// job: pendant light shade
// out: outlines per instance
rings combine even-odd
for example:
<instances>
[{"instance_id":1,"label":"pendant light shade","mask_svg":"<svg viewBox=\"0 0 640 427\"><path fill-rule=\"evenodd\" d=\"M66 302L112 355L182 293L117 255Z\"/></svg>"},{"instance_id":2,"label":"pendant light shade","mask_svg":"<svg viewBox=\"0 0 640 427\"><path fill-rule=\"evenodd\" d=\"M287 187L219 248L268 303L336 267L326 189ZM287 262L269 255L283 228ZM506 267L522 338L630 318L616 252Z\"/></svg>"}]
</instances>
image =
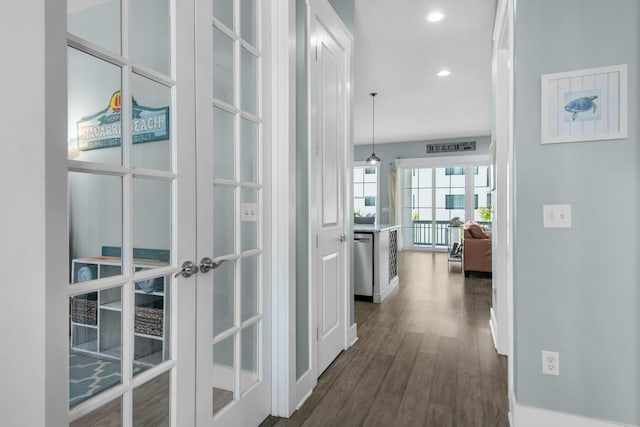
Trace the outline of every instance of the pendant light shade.
<instances>
[{"instance_id":1,"label":"pendant light shade","mask_svg":"<svg viewBox=\"0 0 640 427\"><path fill-rule=\"evenodd\" d=\"M375 133L375 96L378 94L374 92L369 94L372 98L372 153L366 160L366 162L372 165L375 165L381 162L381 159L375 153L375 143L374 139Z\"/></svg>"}]
</instances>

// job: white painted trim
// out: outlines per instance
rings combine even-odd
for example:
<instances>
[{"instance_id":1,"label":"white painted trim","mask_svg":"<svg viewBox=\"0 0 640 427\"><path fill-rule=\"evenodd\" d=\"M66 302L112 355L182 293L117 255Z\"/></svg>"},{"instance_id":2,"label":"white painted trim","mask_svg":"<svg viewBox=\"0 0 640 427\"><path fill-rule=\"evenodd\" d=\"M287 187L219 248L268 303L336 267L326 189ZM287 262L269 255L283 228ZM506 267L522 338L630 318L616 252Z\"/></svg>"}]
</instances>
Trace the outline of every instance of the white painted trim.
<instances>
[{"instance_id":1,"label":"white painted trim","mask_svg":"<svg viewBox=\"0 0 640 427\"><path fill-rule=\"evenodd\" d=\"M507 197L505 217L509 223L505 228L506 235L502 241L508 248L504 261L506 272L505 284L506 288L506 339L508 359L508 389L510 400L510 407L515 408L515 399L511 400L514 396L515 383L514 378L515 372L514 357L514 329L513 268L513 232L514 202L513 198L514 192L514 134L513 130L514 116L514 74L515 70L514 55L514 0L499 0L497 11L497 19L495 25L493 55L496 56L499 49L507 49L508 71L508 95L507 116L508 124L507 147L503 157L508 166L505 172L504 193ZM502 333L500 328L498 334Z\"/></svg>"},{"instance_id":2,"label":"white painted trim","mask_svg":"<svg viewBox=\"0 0 640 427\"><path fill-rule=\"evenodd\" d=\"M308 348L309 352L308 369L297 379L297 369L295 362L292 367L292 375L295 382L295 388L289 399L295 402L290 409L291 413L297 405L314 388L317 383L317 376L314 375L313 367L315 363L316 353L316 348L313 331L315 323L312 310L313 292L311 281L311 276L313 257L313 231L311 225L313 221L314 212L309 210L307 219L309 226L307 230L307 234L308 296L307 303L309 308L308 317ZM309 0L305 0L305 24L307 31L307 38L296 39L296 44L302 43L306 46L306 55L305 62L306 68L307 110L307 145L309 146L306 161L308 170L311 163L312 154L311 149L311 95L309 92L309 83L311 80L311 56L309 47L310 12ZM306 202L307 206L311 206L312 200L312 192L307 190L307 195ZM294 351L295 353L297 345L295 328L293 334ZM297 16L297 12L293 11L293 17ZM295 58L296 47L292 54ZM296 300L295 296L293 302L295 308ZM309 182L309 190L311 187L311 182ZM296 363L298 359L294 359Z\"/></svg>"},{"instance_id":3,"label":"white painted trim","mask_svg":"<svg viewBox=\"0 0 640 427\"><path fill-rule=\"evenodd\" d=\"M284 2L272 2L271 7L271 49L272 65L271 70L272 150L272 201L273 213L271 221L273 247L272 252L272 332L273 336L272 359L272 415L287 417L292 413L295 406L296 351L295 342L295 235L296 220L295 199L295 11L295 0Z\"/></svg>"},{"instance_id":4,"label":"white painted trim","mask_svg":"<svg viewBox=\"0 0 640 427\"><path fill-rule=\"evenodd\" d=\"M495 316L494 308L492 307L491 306L490 313L490 317L489 324L492 337L493 345L494 343L494 347L498 352L498 346L496 337L497 329L497 322Z\"/></svg>"},{"instance_id":5,"label":"white painted trim","mask_svg":"<svg viewBox=\"0 0 640 427\"><path fill-rule=\"evenodd\" d=\"M44 10L44 68L40 71L29 61L19 60L20 79L16 81L4 72L4 77L21 98L33 103L24 117L29 130L23 138L36 141L45 152L32 152L28 146L20 149L22 159L13 167L22 168L40 187L44 181L44 209L40 210L42 199L25 204L20 201L21 196L30 199L35 195L33 182L27 182L30 187L24 187L19 174L7 174L13 184L8 187L24 195L15 197L2 193L11 201L15 215L21 215L24 209L33 211L30 215L44 215L44 222L36 221L29 215L24 216L25 227L13 221L1 221L20 236L21 243L17 243L10 234L1 233L4 240L11 243L7 249L25 260L26 272L18 263L3 269L3 283L14 285L4 287L6 301L30 301L20 284L29 284L30 291L43 296L44 306L40 306L40 297L36 296L31 312L44 311L45 324L31 329L22 324L26 316L14 317L13 321L20 319L24 340L32 342L23 347L11 339L2 341L4 348L20 349L15 353L24 366L32 366L30 362L21 358L35 348L45 348L44 361L45 389L41 391L30 379L31 375L25 373L26 369L16 371L30 398L22 402L33 406L17 405L9 411L17 410L20 425L29 424L24 413L32 410L43 411L47 425L66 425L68 409L68 360L68 297L64 285L68 280L68 219L66 162L68 157L67 134L67 86L66 9L62 1L42 2ZM3 23L3 27L16 38L6 42L29 52L36 62L40 51L32 52L32 40L39 38L37 32L31 32L26 23L9 12L9 19L15 19L15 25L29 34L23 38L19 31L13 32ZM25 72L44 74L44 91L42 101L23 91L23 85L39 87L36 76L26 77ZM30 20L38 16L31 1L28 5L16 7L26 12ZM0 400L12 406L15 384L4 392L11 394L7 400L0 391ZM38 287L29 277L44 271L43 288ZM12 139L10 129L4 136L11 146L21 147L21 138ZM42 224L46 230L40 241L28 234L37 234ZM28 168L27 164L35 165L44 156L43 170ZM11 123L13 129L24 135L23 124ZM40 108L44 108L44 129L37 124L40 120ZM0 404L3 421L10 425L11 416L5 418L4 405ZM38 342L39 334L35 331L44 329L45 342ZM37 394L45 398L46 407L39 407ZM43 250L46 255L39 263L32 263ZM29 257L20 256L25 253L21 246L29 247ZM11 384L11 375L4 375L5 384ZM40 314L33 314L33 323L41 319ZM11 290L6 294L6 289L13 289L15 298L11 298ZM13 63L17 59L6 58L8 63ZM9 161L18 157L2 156ZM17 280L11 280L12 273L18 276ZM11 262L11 258L2 256L3 260ZM32 26L39 26L38 21L32 21ZM2 363L4 369L8 369L8 364ZM2 91L12 100L12 95ZM12 103L13 109L21 109ZM37 374L40 368L33 367ZM15 309L21 310L19 303Z\"/></svg>"},{"instance_id":6,"label":"white painted trim","mask_svg":"<svg viewBox=\"0 0 640 427\"><path fill-rule=\"evenodd\" d=\"M357 341L358 340L357 329L357 323L355 323L350 326L349 331L349 337L348 339L349 347L353 346Z\"/></svg>"},{"instance_id":7,"label":"white painted trim","mask_svg":"<svg viewBox=\"0 0 640 427\"><path fill-rule=\"evenodd\" d=\"M515 11L514 0L507 0L507 24L510 68L509 69L509 121L510 125L509 129L507 157L511 167L507 172L507 187L509 194L509 198L507 204L507 216L511 222L508 228L507 243L511 249L507 256L507 337L508 361L508 388L509 392L515 389L515 382L514 378L515 374L514 329L515 324L514 317L514 300L513 253L513 245L514 241L513 236L514 212L515 167L514 160L514 117L515 57L514 35L515 27Z\"/></svg>"},{"instance_id":8,"label":"white painted trim","mask_svg":"<svg viewBox=\"0 0 640 427\"><path fill-rule=\"evenodd\" d=\"M307 394L302 397L297 404L295 408L298 410L302 407L308 398L312 395L313 391L312 389L308 391Z\"/></svg>"},{"instance_id":9,"label":"white painted trim","mask_svg":"<svg viewBox=\"0 0 640 427\"><path fill-rule=\"evenodd\" d=\"M395 278L390 281L388 285L384 288L380 294L375 294L374 292L373 298L373 302L376 303L380 303L390 294L398 287L399 282L399 278L397 275Z\"/></svg>"},{"instance_id":10,"label":"white painted trim","mask_svg":"<svg viewBox=\"0 0 640 427\"><path fill-rule=\"evenodd\" d=\"M177 143L173 145L172 157L175 171L181 175L174 190L180 198L173 197L173 208L181 227L179 231L176 223L173 228L176 250L173 254L172 266L187 259L196 260L196 223L197 219L195 209L197 197L196 192L196 175L190 172L196 161L196 104L195 83L196 73L196 59L194 49L196 32L195 21L195 2L191 1L179 6L176 0L173 4L176 33L174 39L175 60L172 61L173 76L190 76L180 80L180 87L174 93L176 127L173 125L174 136L180 143L179 155ZM173 336L170 343L172 354L177 361L177 366L173 370L171 377L171 392L175 397L171 411L172 422L176 425L195 425L196 377L196 317L194 311L196 307L196 284L194 280L181 278L172 280L172 292L175 297L170 299L172 313L171 324L172 330L182 332L177 336Z\"/></svg>"},{"instance_id":11,"label":"white painted trim","mask_svg":"<svg viewBox=\"0 0 640 427\"><path fill-rule=\"evenodd\" d=\"M516 398L512 394L511 399L512 404L511 423L511 427L538 427L542 426L549 427L639 427L633 425L598 419L544 409L525 405L521 405L516 402Z\"/></svg>"},{"instance_id":12,"label":"white painted trim","mask_svg":"<svg viewBox=\"0 0 640 427\"><path fill-rule=\"evenodd\" d=\"M294 405L291 407L298 409L311 392L317 383L317 378L314 373L315 372L310 366L307 371L301 375L299 379L296 381L294 393L293 392Z\"/></svg>"}]
</instances>

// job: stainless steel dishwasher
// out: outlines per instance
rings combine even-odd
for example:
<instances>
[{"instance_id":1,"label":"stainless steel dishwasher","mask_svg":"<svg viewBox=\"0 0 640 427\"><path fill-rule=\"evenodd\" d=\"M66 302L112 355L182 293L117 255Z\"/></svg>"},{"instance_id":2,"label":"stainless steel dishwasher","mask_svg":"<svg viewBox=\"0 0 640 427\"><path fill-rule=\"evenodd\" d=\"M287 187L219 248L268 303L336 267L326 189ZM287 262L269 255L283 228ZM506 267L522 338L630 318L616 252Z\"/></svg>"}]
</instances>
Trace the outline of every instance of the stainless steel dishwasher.
<instances>
[{"instance_id":1,"label":"stainless steel dishwasher","mask_svg":"<svg viewBox=\"0 0 640 427\"><path fill-rule=\"evenodd\" d=\"M372 300L373 296L373 234L367 233L355 233L354 236L354 285L354 293L356 296L367 297Z\"/></svg>"}]
</instances>

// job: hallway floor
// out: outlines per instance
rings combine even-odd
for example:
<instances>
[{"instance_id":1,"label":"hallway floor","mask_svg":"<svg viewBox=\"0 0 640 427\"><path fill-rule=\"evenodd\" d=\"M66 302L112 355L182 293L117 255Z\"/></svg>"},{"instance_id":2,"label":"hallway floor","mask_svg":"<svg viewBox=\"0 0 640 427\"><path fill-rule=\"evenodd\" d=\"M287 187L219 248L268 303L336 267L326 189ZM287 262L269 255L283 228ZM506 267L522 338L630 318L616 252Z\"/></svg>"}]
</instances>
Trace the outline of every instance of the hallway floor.
<instances>
[{"instance_id":1,"label":"hallway floor","mask_svg":"<svg viewBox=\"0 0 640 427\"><path fill-rule=\"evenodd\" d=\"M493 346L489 324L489 312L491 300L491 280L483 278L464 278L457 263L448 268L446 253L413 252L405 251L400 254L400 286L381 305L356 301L356 320L359 338L356 344L339 356L320 377L316 388L301 408L288 419L269 417L260 427L285 426L477 426L508 426L507 373L507 358L497 355Z\"/></svg>"}]
</instances>

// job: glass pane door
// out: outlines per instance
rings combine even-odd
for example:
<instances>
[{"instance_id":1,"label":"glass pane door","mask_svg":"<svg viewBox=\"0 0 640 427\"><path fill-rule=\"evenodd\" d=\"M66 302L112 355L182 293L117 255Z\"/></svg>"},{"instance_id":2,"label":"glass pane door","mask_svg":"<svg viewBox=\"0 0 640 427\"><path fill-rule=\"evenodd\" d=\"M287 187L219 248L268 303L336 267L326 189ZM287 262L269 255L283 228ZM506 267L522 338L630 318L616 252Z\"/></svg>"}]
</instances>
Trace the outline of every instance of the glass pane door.
<instances>
[{"instance_id":1,"label":"glass pane door","mask_svg":"<svg viewBox=\"0 0 640 427\"><path fill-rule=\"evenodd\" d=\"M259 14L261 2L254 0L215 0L200 4L198 28L198 61L202 71L197 83L198 127L197 147L198 169L198 257L211 257L216 269L198 276L198 332L197 379L197 424L246 425L258 424L270 412L262 413L270 392L266 380L265 349L263 219L263 179L262 60Z\"/></svg>"},{"instance_id":2,"label":"glass pane door","mask_svg":"<svg viewBox=\"0 0 640 427\"><path fill-rule=\"evenodd\" d=\"M170 425L170 380L175 364L171 354L173 284L175 236L174 205L177 178L173 156L176 151L174 101L177 85L171 72L173 31L168 0L68 0L68 120L69 286L69 418L71 425Z\"/></svg>"},{"instance_id":3,"label":"glass pane door","mask_svg":"<svg viewBox=\"0 0 640 427\"><path fill-rule=\"evenodd\" d=\"M446 248L449 243L448 225L456 218L463 223L471 219L487 224L491 209L491 193L488 179L489 167L485 164L468 164L450 166L402 169L402 180L401 216L403 248Z\"/></svg>"},{"instance_id":4,"label":"glass pane door","mask_svg":"<svg viewBox=\"0 0 640 427\"><path fill-rule=\"evenodd\" d=\"M446 248L449 242L449 235L447 227L453 218L458 218L460 221L465 222L465 199L466 177L466 168L463 166L451 166L453 167L434 168L435 216L432 227L434 231L434 246Z\"/></svg>"}]
</instances>

